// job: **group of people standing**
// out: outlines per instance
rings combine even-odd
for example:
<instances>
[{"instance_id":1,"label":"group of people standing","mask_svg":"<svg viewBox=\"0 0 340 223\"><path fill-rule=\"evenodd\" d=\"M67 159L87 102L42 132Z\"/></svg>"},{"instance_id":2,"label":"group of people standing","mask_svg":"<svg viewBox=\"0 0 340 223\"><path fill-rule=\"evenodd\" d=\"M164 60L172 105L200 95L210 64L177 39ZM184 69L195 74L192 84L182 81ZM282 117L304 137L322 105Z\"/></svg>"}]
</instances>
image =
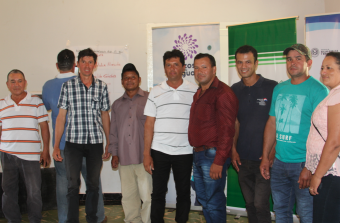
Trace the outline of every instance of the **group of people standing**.
<instances>
[{"instance_id":1,"label":"group of people standing","mask_svg":"<svg viewBox=\"0 0 340 223\"><path fill-rule=\"evenodd\" d=\"M176 49L165 52L163 59L164 69L167 79L152 89L150 93L140 88L141 78L135 66L130 63L124 66L120 77L125 93L110 106L107 84L93 76L97 63L97 55L89 48L79 52L77 63L79 74L74 74L76 63L75 56L72 51L65 49L58 54L56 66L59 72L56 78L45 82L41 99L25 91L27 82L22 71L14 69L8 73L7 82L10 95L0 101L0 149L3 172L2 185L4 193L2 207L6 218L11 222L21 222L21 217L18 202L18 187L19 175L23 178L27 189L28 215L30 222L41 222L41 188L40 163L45 167L50 164L48 119L47 110L52 110L53 143L54 147L53 154L57 178L56 186L59 222L79 222L79 189L81 172L86 183L86 220L93 223L106 222L100 178L102 159L107 159L112 155L111 164L113 168L119 168L122 192L122 204L126 222L163 223L168 180L172 169L177 195L175 222L187 223L191 204L190 182L192 171L198 201L202 206L205 219L209 223L226 222L226 198L224 192L227 170L231 162L238 173L239 181L246 204L249 222L271 222L269 198L272 192L276 222L292 222L293 206L296 200L298 214L302 222L340 222L338 189L340 172L337 168L340 164L339 151L340 117L339 113L340 53L328 53L323 63L321 74L324 84L332 89L329 95L326 87L307 73L312 64L309 48L301 44L295 44L285 50L287 69L291 79L279 84L256 73L258 62L256 49L247 45L240 47L235 54L236 65L241 81L229 87L216 77L216 62L212 55L199 53L194 59L194 74L199 87L183 78L185 63L183 53ZM39 125L43 143L43 151L40 155ZM111 108L111 121L108 113Z\"/></svg>"}]
</instances>

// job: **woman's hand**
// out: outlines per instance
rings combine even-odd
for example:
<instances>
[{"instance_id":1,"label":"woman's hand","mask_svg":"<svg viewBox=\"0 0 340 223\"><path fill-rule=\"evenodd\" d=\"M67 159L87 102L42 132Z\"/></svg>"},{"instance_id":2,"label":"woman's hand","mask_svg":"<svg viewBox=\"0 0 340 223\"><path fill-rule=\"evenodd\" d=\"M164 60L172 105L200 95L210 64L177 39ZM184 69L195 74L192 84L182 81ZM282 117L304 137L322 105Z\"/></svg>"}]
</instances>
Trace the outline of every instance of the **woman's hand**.
<instances>
[{"instance_id":1,"label":"woman's hand","mask_svg":"<svg viewBox=\"0 0 340 223\"><path fill-rule=\"evenodd\" d=\"M317 190L321 182L321 178L320 178L315 175L313 175L311 179L309 190L311 195L316 195L318 194Z\"/></svg>"}]
</instances>

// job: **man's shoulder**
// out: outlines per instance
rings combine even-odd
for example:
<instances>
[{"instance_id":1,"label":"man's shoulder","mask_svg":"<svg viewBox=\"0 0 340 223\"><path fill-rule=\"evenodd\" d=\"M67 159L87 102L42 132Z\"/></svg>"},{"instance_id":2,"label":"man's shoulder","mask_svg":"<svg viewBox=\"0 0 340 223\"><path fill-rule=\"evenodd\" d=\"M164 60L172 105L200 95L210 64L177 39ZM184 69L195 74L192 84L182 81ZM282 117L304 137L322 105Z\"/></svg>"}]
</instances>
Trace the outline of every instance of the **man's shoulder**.
<instances>
[{"instance_id":1,"label":"man's shoulder","mask_svg":"<svg viewBox=\"0 0 340 223\"><path fill-rule=\"evenodd\" d=\"M239 90L242 86L243 88L243 84L241 80L238 82L234 83L231 87L232 90L235 91Z\"/></svg>"},{"instance_id":2,"label":"man's shoulder","mask_svg":"<svg viewBox=\"0 0 340 223\"><path fill-rule=\"evenodd\" d=\"M279 84L278 83L277 81L265 78L263 79L263 83L261 83L265 86L274 87Z\"/></svg>"}]
</instances>

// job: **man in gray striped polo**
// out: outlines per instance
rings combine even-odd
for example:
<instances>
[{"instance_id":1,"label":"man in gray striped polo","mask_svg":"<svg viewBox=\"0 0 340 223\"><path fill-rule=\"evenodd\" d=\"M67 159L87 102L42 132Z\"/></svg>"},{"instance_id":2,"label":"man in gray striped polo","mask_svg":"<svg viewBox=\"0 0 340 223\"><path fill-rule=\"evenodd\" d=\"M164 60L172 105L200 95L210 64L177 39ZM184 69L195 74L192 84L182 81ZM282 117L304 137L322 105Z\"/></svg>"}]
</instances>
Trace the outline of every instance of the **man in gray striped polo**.
<instances>
[{"instance_id":1,"label":"man in gray striped polo","mask_svg":"<svg viewBox=\"0 0 340 223\"><path fill-rule=\"evenodd\" d=\"M165 199L170 170L172 168L176 189L177 196L176 213L176 222L184 223L188 221L188 216L190 209L190 180L192 168L192 148L189 143L188 138L188 129L190 110L194 95L198 86L182 78L182 75L185 70L185 65L183 53L175 49L165 53L163 57L164 68L167 78L167 80L156 86L151 90L145 107L144 114L146 117L144 139L145 144L144 149L144 166L146 171L152 174L153 184L153 188L151 206L151 222L164 223Z\"/></svg>"}]
</instances>

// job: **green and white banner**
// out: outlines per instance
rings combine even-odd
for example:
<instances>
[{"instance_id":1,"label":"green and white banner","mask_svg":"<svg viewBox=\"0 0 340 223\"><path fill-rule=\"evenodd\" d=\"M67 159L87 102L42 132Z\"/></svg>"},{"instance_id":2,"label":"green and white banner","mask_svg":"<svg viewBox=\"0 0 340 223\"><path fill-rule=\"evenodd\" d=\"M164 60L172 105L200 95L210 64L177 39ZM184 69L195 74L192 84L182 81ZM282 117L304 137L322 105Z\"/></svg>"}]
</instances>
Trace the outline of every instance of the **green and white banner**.
<instances>
[{"instance_id":1,"label":"green and white banner","mask_svg":"<svg viewBox=\"0 0 340 223\"><path fill-rule=\"evenodd\" d=\"M283 50L288 47L296 43L296 18L290 18L288 19L284 19L276 20L232 26L228 27L229 45L229 84L231 85L241 80L240 79L235 66L235 53L238 48L243 45L252 45L258 52L258 67L256 73L261 75L269 79L275 80L279 82L287 80L289 77L286 71L285 58L283 55Z\"/></svg>"},{"instance_id":2,"label":"green and white banner","mask_svg":"<svg viewBox=\"0 0 340 223\"><path fill-rule=\"evenodd\" d=\"M287 80L289 77L286 71L286 62L283 53L284 49L296 43L296 18L291 18L287 19L283 19L246 24L228 27L229 45L229 84L231 85L240 81L240 79L235 66L235 52L240 46L247 45L253 46L258 52L258 67L255 73L260 74L266 78L278 81L279 82ZM234 207L245 208L245 204L238 181L238 175L231 165L228 171L227 190L227 206Z\"/></svg>"}]
</instances>

